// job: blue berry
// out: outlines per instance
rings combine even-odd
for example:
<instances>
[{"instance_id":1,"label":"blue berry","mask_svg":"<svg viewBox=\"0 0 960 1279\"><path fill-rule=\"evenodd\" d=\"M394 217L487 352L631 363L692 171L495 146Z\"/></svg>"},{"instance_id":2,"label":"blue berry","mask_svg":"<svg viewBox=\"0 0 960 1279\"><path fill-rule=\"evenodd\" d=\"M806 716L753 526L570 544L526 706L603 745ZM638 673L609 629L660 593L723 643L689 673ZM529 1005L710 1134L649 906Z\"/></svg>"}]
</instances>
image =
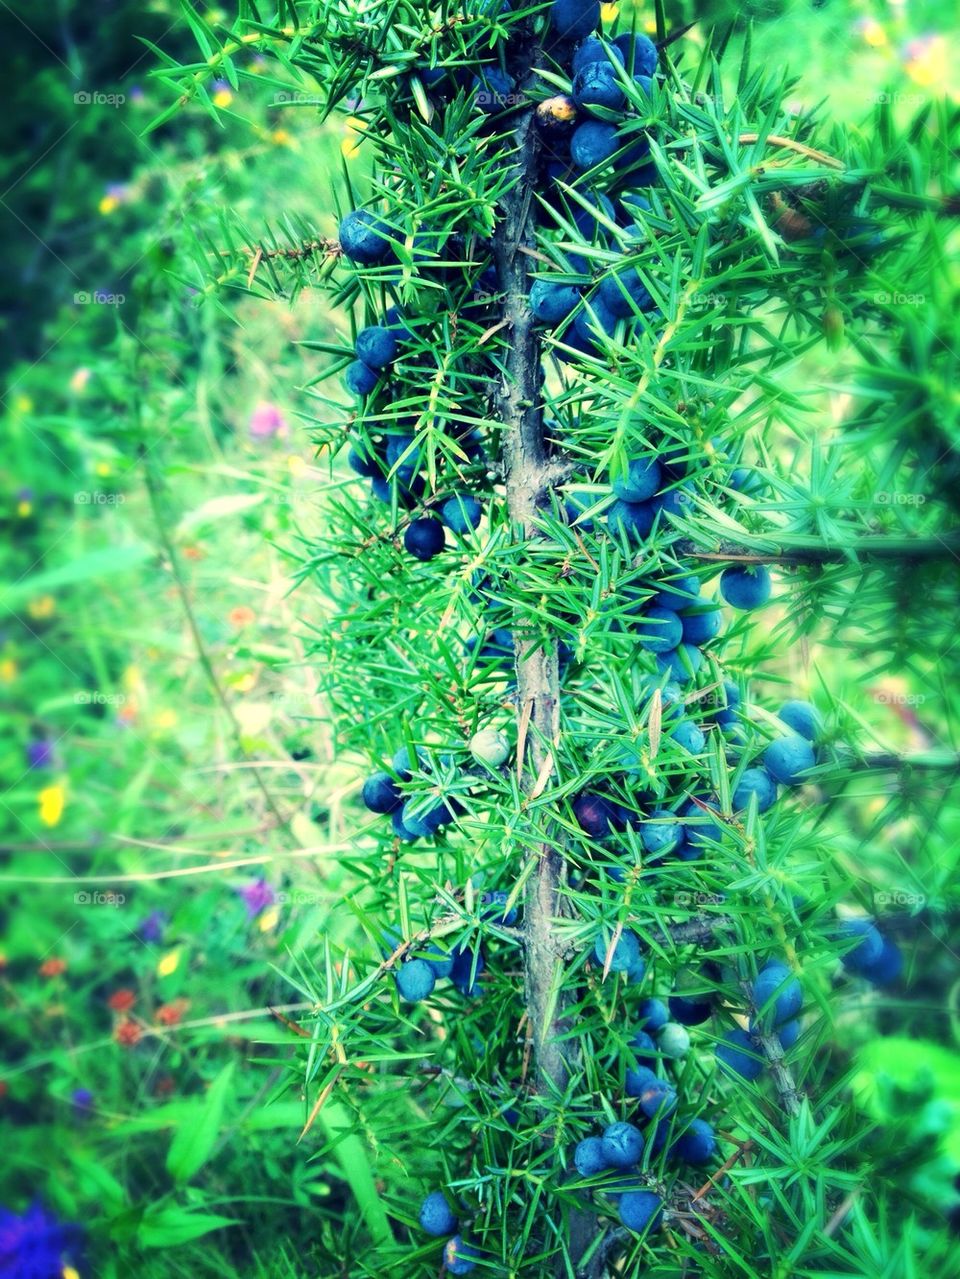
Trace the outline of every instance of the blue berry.
<instances>
[{"instance_id":1,"label":"blue berry","mask_svg":"<svg viewBox=\"0 0 960 1279\"><path fill-rule=\"evenodd\" d=\"M443 503L441 511L442 520L451 531L457 534L464 534L477 528L482 518L482 507L480 502L474 497L468 494L456 494Z\"/></svg>"},{"instance_id":2,"label":"blue berry","mask_svg":"<svg viewBox=\"0 0 960 1279\"><path fill-rule=\"evenodd\" d=\"M486 967L483 952L455 947L451 952L453 964L449 979L460 993L469 997L475 997L482 993L479 977Z\"/></svg>"},{"instance_id":3,"label":"blue berry","mask_svg":"<svg viewBox=\"0 0 960 1279\"><path fill-rule=\"evenodd\" d=\"M859 944L844 954L842 962L849 971L861 975L868 969L879 961L883 950L884 940L872 921L865 919L843 921L839 931L842 940L852 937L860 938Z\"/></svg>"},{"instance_id":4,"label":"blue berry","mask_svg":"<svg viewBox=\"0 0 960 1279\"><path fill-rule=\"evenodd\" d=\"M706 847L712 842L717 844L723 840L723 828L715 821L709 820L712 814L706 811L691 799L681 810L682 816L699 820L687 824L685 828L686 844L696 851ZM716 801L711 798L704 801L712 807Z\"/></svg>"},{"instance_id":5,"label":"blue berry","mask_svg":"<svg viewBox=\"0 0 960 1279\"><path fill-rule=\"evenodd\" d=\"M613 65L608 61L596 61L588 64L574 75L572 85L572 96L579 107L590 113L592 108L598 107L613 111L620 110L625 104L626 94Z\"/></svg>"},{"instance_id":6,"label":"blue berry","mask_svg":"<svg viewBox=\"0 0 960 1279\"><path fill-rule=\"evenodd\" d=\"M402 824L417 837L425 838L434 835L452 816L446 804L442 802L423 810L421 799L408 799L402 809Z\"/></svg>"},{"instance_id":7,"label":"blue berry","mask_svg":"<svg viewBox=\"0 0 960 1279\"><path fill-rule=\"evenodd\" d=\"M610 959L609 972L626 972L635 966L640 957L640 946L638 938L632 931L624 930L618 939ZM594 958L601 967L605 964L611 938L610 934L602 932L595 938L594 949Z\"/></svg>"},{"instance_id":8,"label":"blue berry","mask_svg":"<svg viewBox=\"0 0 960 1279\"><path fill-rule=\"evenodd\" d=\"M422 561L428 561L443 550L445 541L443 525L433 516L425 516L411 521L404 534L404 546L411 555Z\"/></svg>"},{"instance_id":9,"label":"blue berry","mask_svg":"<svg viewBox=\"0 0 960 1279\"><path fill-rule=\"evenodd\" d=\"M676 1108L677 1102L677 1095L675 1090L667 1081L655 1078L643 1090L639 1096L640 1108L648 1118L662 1118L670 1116Z\"/></svg>"},{"instance_id":10,"label":"blue berry","mask_svg":"<svg viewBox=\"0 0 960 1279\"><path fill-rule=\"evenodd\" d=\"M763 760L765 767L775 780L787 785L794 785L801 781L801 775L816 764L813 746L804 738L796 734L772 741L764 753Z\"/></svg>"},{"instance_id":11,"label":"blue berry","mask_svg":"<svg viewBox=\"0 0 960 1279\"><path fill-rule=\"evenodd\" d=\"M600 7L599 0L554 0L550 12L550 21L552 27L559 37L572 40L579 39L589 35L600 23Z\"/></svg>"},{"instance_id":12,"label":"blue berry","mask_svg":"<svg viewBox=\"0 0 960 1279\"><path fill-rule=\"evenodd\" d=\"M626 469L612 481L612 491L617 498L630 503L641 503L652 497L661 487L663 476L659 462L654 458L639 457L628 460Z\"/></svg>"},{"instance_id":13,"label":"blue berry","mask_svg":"<svg viewBox=\"0 0 960 1279\"><path fill-rule=\"evenodd\" d=\"M602 838L613 832L618 820L616 811L609 801L601 796L589 793L583 793L574 800L572 806L574 816L584 833L592 838Z\"/></svg>"},{"instance_id":14,"label":"blue berry","mask_svg":"<svg viewBox=\"0 0 960 1279\"><path fill-rule=\"evenodd\" d=\"M417 957L422 958L429 964L437 979L442 979L450 977L453 966L453 960L451 956L443 951L436 943L430 943Z\"/></svg>"},{"instance_id":15,"label":"blue berry","mask_svg":"<svg viewBox=\"0 0 960 1279\"><path fill-rule=\"evenodd\" d=\"M763 564L749 567L729 567L722 572L720 580L720 592L725 601L732 607L741 610L751 610L765 604L770 598L772 587L769 571Z\"/></svg>"},{"instance_id":16,"label":"blue berry","mask_svg":"<svg viewBox=\"0 0 960 1279\"><path fill-rule=\"evenodd\" d=\"M396 357L398 346L396 333L389 328L373 325L363 329L358 333L355 348L358 359L371 368L379 370L391 363Z\"/></svg>"},{"instance_id":17,"label":"blue berry","mask_svg":"<svg viewBox=\"0 0 960 1279\"><path fill-rule=\"evenodd\" d=\"M734 810L739 811L748 808L752 796L756 796L758 812L765 812L773 805L777 797L777 786L767 770L761 767L751 767L744 771L732 795L732 803Z\"/></svg>"},{"instance_id":18,"label":"blue berry","mask_svg":"<svg viewBox=\"0 0 960 1279\"><path fill-rule=\"evenodd\" d=\"M421 959L412 959L403 963L396 975L396 986L401 997L408 1002L415 1003L427 998L433 991L436 983L436 975L429 963Z\"/></svg>"},{"instance_id":19,"label":"blue berry","mask_svg":"<svg viewBox=\"0 0 960 1279\"><path fill-rule=\"evenodd\" d=\"M512 104L516 83L513 77L497 67L489 66L473 78L473 101L482 111L488 114L502 110Z\"/></svg>"},{"instance_id":20,"label":"blue berry","mask_svg":"<svg viewBox=\"0 0 960 1279\"><path fill-rule=\"evenodd\" d=\"M574 330L582 340L595 346L599 345L602 336L612 336L616 330L617 318L597 295L588 300L578 313L574 322Z\"/></svg>"},{"instance_id":21,"label":"blue berry","mask_svg":"<svg viewBox=\"0 0 960 1279\"><path fill-rule=\"evenodd\" d=\"M695 1118L673 1146L673 1153L679 1158L690 1165L701 1166L707 1164L713 1159L716 1151L716 1140L711 1125L703 1119Z\"/></svg>"},{"instance_id":22,"label":"blue berry","mask_svg":"<svg viewBox=\"0 0 960 1279\"><path fill-rule=\"evenodd\" d=\"M658 1230L662 1222L663 1201L654 1192L643 1190L632 1190L623 1194L619 1200L618 1213L622 1224L628 1229L638 1233L648 1230Z\"/></svg>"},{"instance_id":23,"label":"blue berry","mask_svg":"<svg viewBox=\"0 0 960 1279\"><path fill-rule=\"evenodd\" d=\"M439 1191L434 1191L427 1195L422 1204L419 1213L419 1221L422 1228L431 1236L438 1237L454 1233L457 1228L457 1218L451 1210L443 1193Z\"/></svg>"},{"instance_id":24,"label":"blue berry","mask_svg":"<svg viewBox=\"0 0 960 1279\"><path fill-rule=\"evenodd\" d=\"M636 311L646 312L655 308L655 303L635 268L631 267L605 276L601 279L597 291L597 295L613 315L619 318L627 318L635 315Z\"/></svg>"},{"instance_id":25,"label":"blue berry","mask_svg":"<svg viewBox=\"0 0 960 1279\"><path fill-rule=\"evenodd\" d=\"M736 684L728 680L724 680L722 685L725 704L714 713L714 721L721 726L738 722L737 709L741 702L741 696L739 688Z\"/></svg>"},{"instance_id":26,"label":"blue berry","mask_svg":"<svg viewBox=\"0 0 960 1279\"><path fill-rule=\"evenodd\" d=\"M748 1081L756 1080L762 1072L764 1064L761 1051L753 1038L744 1030L738 1027L726 1033L716 1049L716 1057L725 1070L736 1074Z\"/></svg>"},{"instance_id":27,"label":"blue berry","mask_svg":"<svg viewBox=\"0 0 960 1279\"><path fill-rule=\"evenodd\" d=\"M777 1033L784 1050L789 1050L797 1041L801 1032L801 1023L799 1019L794 1019L777 1028Z\"/></svg>"},{"instance_id":28,"label":"blue berry","mask_svg":"<svg viewBox=\"0 0 960 1279\"><path fill-rule=\"evenodd\" d=\"M579 44L574 52L571 65L571 72L575 75L589 65L594 64L610 63L610 56L601 41L595 37L588 37ZM615 60L623 65L623 53L614 45L610 45L610 52Z\"/></svg>"},{"instance_id":29,"label":"blue berry","mask_svg":"<svg viewBox=\"0 0 960 1279\"><path fill-rule=\"evenodd\" d=\"M574 1165L578 1173L584 1177L594 1176L606 1170L608 1166L603 1150L602 1139L596 1136L590 1136L577 1143L574 1152Z\"/></svg>"},{"instance_id":30,"label":"blue berry","mask_svg":"<svg viewBox=\"0 0 960 1279\"><path fill-rule=\"evenodd\" d=\"M647 1033L655 1034L669 1022L669 1014L667 1008L663 1002L656 998L648 998L639 1005L636 1016Z\"/></svg>"},{"instance_id":31,"label":"blue berry","mask_svg":"<svg viewBox=\"0 0 960 1279\"><path fill-rule=\"evenodd\" d=\"M802 1008L803 996L802 987L787 966L779 963L770 963L763 968L752 985L752 1000L762 1019L761 1025L778 1026L793 1019ZM765 1014L761 1012L767 1005L771 1005Z\"/></svg>"},{"instance_id":32,"label":"blue berry","mask_svg":"<svg viewBox=\"0 0 960 1279\"><path fill-rule=\"evenodd\" d=\"M719 609L710 609L685 614L682 620L684 641L690 644L700 646L709 642L719 634L722 626L723 616Z\"/></svg>"},{"instance_id":33,"label":"blue berry","mask_svg":"<svg viewBox=\"0 0 960 1279\"><path fill-rule=\"evenodd\" d=\"M625 65L632 76L652 77L656 69L658 56L656 46L648 36L642 33L623 33L615 39L614 46L623 53Z\"/></svg>"},{"instance_id":34,"label":"blue berry","mask_svg":"<svg viewBox=\"0 0 960 1279\"><path fill-rule=\"evenodd\" d=\"M339 227L339 241L344 254L353 261L361 265L372 265L382 262L391 254L390 229L383 220L366 210L356 210L347 214L342 220Z\"/></svg>"},{"instance_id":35,"label":"blue berry","mask_svg":"<svg viewBox=\"0 0 960 1279\"><path fill-rule=\"evenodd\" d=\"M551 325L559 324L569 316L580 302L580 292L575 286L555 282L544 278L535 280L531 286L530 303L534 316L542 322Z\"/></svg>"},{"instance_id":36,"label":"blue berry","mask_svg":"<svg viewBox=\"0 0 960 1279\"><path fill-rule=\"evenodd\" d=\"M344 374L344 384L352 394L362 397L371 394L377 386L379 381L379 374L360 360L355 360L346 367Z\"/></svg>"},{"instance_id":37,"label":"blue berry","mask_svg":"<svg viewBox=\"0 0 960 1279\"><path fill-rule=\"evenodd\" d=\"M408 828L403 821L402 810L396 809L390 814L392 828L395 836L405 842L412 843L419 837L417 832Z\"/></svg>"},{"instance_id":38,"label":"blue berry","mask_svg":"<svg viewBox=\"0 0 960 1279\"><path fill-rule=\"evenodd\" d=\"M682 623L677 613L658 607L654 607L648 610L636 628L641 646L651 652L663 654L674 650L681 641L682 631Z\"/></svg>"},{"instance_id":39,"label":"blue berry","mask_svg":"<svg viewBox=\"0 0 960 1279\"><path fill-rule=\"evenodd\" d=\"M365 806L372 812L379 814L387 814L392 812L401 804L401 796L394 778L388 773L384 771L379 771L367 779L364 783L362 791L362 800Z\"/></svg>"},{"instance_id":40,"label":"blue berry","mask_svg":"<svg viewBox=\"0 0 960 1279\"><path fill-rule=\"evenodd\" d=\"M677 1022L685 1026L692 1026L699 1025L707 1021L711 1017L713 1009L712 1004L707 996L696 997L681 995L671 995L668 999L669 1008L672 1018Z\"/></svg>"},{"instance_id":41,"label":"blue berry","mask_svg":"<svg viewBox=\"0 0 960 1279\"><path fill-rule=\"evenodd\" d=\"M639 830L641 841L645 850L655 856L662 856L672 851L680 843L682 836L682 828L675 819L675 815L665 810L654 810L650 815L650 819L641 823Z\"/></svg>"},{"instance_id":42,"label":"blue berry","mask_svg":"<svg viewBox=\"0 0 960 1279\"><path fill-rule=\"evenodd\" d=\"M428 762L428 757L425 751L420 748L412 749L406 745L397 749L390 762L390 767L401 781L409 781L411 777L411 771L421 771Z\"/></svg>"},{"instance_id":43,"label":"blue berry","mask_svg":"<svg viewBox=\"0 0 960 1279\"><path fill-rule=\"evenodd\" d=\"M700 591L700 582L698 577L694 575L682 575L665 580L659 584L659 589L654 598L654 603L659 606L669 608L675 611L683 610L696 605Z\"/></svg>"},{"instance_id":44,"label":"blue berry","mask_svg":"<svg viewBox=\"0 0 960 1279\"><path fill-rule=\"evenodd\" d=\"M479 1253L462 1239L461 1235L454 1235L445 1245L443 1254L446 1271L451 1275L458 1276L470 1273L475 1269Z\"/></svg>"},{"instance_id":45,"label":"blue berry","mask_svg":"<svg viewBox=\"0 0 960 1279\"><path fill-rule=\"evenodd\" d=\"M658 670L668 673L671 679L684 683L690 682L695 676L703 661L700 649L682 642L677 648L669 652L657 655L656 659Z\"/></svg>"},{"instance_id":46,"label":"blue berry","mask_svg":"<svg viewBox=\"0 0 960 1279\"><path fill-rule=\"evenodd\" d=\"M706 740L704 733L696 723L689 719L682 719L670 732L671 739L692 754L701 754L705 748Z\"/></svg>"},{"instance_id":47,"label":"blue berry","mask_svg":"<svg viewBox=\"0 0 960 1279\"><path fill-rule=\"evenodd\" d=\"M350 468L356 474L364 478L371 479L381 477L381 469L375 456L367 449L351 448L348 453L347 462Z\"/></svg>"},{"instance_id":48,"label":"blue berry","mask_svg":"<svg viewBox=\"0 0 960 1279\"><path fill-rule=\"evenodd\" d=\"M624 1088L627 1096L633 1098L639 1098L643 1092L656 1078L654 1072L648 1067L643 1064L634 1068L628 1068L625 1073L625 1083Z\"/></svg>"},{"instance_id":49,"label":"blue berry","mask_svg":"<svg viewBox=\"0 0 960 1279\"><path fill-rule=\"evenodd\" d=\"M656 1044L646 1030L638 1030L633 1034L628 1042L631 1050L636 1058L637 1064L651 1069L656 1066L657 1058Z\"/></svg>"},{"instance_id":50,"label":"blue berry","mask_svg":"<svg viewBox=\"0 0 960 1279\"><path fill-rule=\"evenodd\" d=\"M811 703L798 699L793 699L785 702L778 712L778 718L795 733L813 743L818 737L822 729L822 721L819 713Z\"/></svg>"},{"instance_id":51,"label":"blue berry","mask_svg":"<svg viewBox=\"0 0 960 1279\"><path fill-rule=\"evenodd\" d=\"M602 1153L609 1167L621 1169L634 1165L641 1157L644 1143L642 1133L635 1125L623 1121L618 1121L608 1126L604 1131L602 1137Z\"/></svg>"},{"instance_id":52,"label":"blue berry","mask_svg":"<svg viewBox=\"0 0 960 1279\"><path fill-rule=\"evenodd\" d=\"M575 166L585 171L606 163L621 148L616 127L600 121L589 120L579 125L573 133L570 144L571 157Z\"/></svg>"},{"instance_id":53,"label":"blue berry","mask_svg":"<svg viewBox=\"0 0 960 1279\"><path fill-rule=\"evenodd\" d=\"M902 953L896 944L884 939L880 955L874 962L865 966L860 974L876 986L887 986L893 984L901 974L903 966L903 958Z\"/></svg>"},{"instance_id":54,"label":"blue berry","mask_svg":"<svg viewBox=\"0 0 960 1279\"><path fill-rule=\"evenodd\" d=\"M648 503L628 503L618 499L608 509L606 517L608 530L616 537L626 536L630 541L643 541L652 530L655 518L655 510Z\"/></svg>"}]
</instances>

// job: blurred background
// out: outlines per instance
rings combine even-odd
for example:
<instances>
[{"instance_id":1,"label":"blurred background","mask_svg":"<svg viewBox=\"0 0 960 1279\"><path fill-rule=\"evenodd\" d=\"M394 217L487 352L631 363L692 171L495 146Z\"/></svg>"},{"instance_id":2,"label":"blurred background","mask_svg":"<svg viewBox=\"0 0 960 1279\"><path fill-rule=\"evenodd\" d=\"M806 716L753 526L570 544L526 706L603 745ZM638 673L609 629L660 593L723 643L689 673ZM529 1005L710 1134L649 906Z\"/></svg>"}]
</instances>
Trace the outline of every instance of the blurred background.
<instances>
[{"instance_id":1,"label":"blurred background","mask_svg":"<svg viewBox=\"0 0 960 1279\"><path fill-rule=\"evenodd\" d=\"M0 652L0 882L0 1113L5 1135L0 1201L19 1207L38 1196L64 1219L98 1223L90 1274L198 1275L311 1273L309 1257L343 1255L342 1232L382 1232L375 1136L362 1113L331 1105L299 1145L304 1108L288 1081L303 990L291 955L308 953L320 934L346 939L354 920L343 899L359 887L347 859L363 762L335 750L320 675L308 661L314 635L326 624L323 599L294 575L324 517L324 491L349 479L312 447L310 428L328 409L308 388L327 358L297 345L347 335L347 323L308 290L286 303L253 296L233 264L211 285L226 204L250 230L249 260L264 222L302 214L335 235L331 190L359 160L350 120L318 121L316 109L251 80L213 86L219 124L189 103L148 133L145 126L176 102L158 50L182 63L197 61L197 33L234 15L162 0L88 4L2 5L8 88L2 120L2 396ZM848 0L686 3L667 7L675 24L699 20L686 39L699 46L711 24L752 18L761 59L792 67L798 104L828 99L837 118L855 123L884 95L903 119L931 96L955 95L958 41L942 4ZM925 747L937 738L911 661L890 664L865 697L842 647L823 647L818 663L854 723L884 748ZM943 1048L878 1055L862 1046L871 1106L898 1108L896 1088L913 1089L916 1120L960 1159L960 1068ZM904 834L884 822L885 797L878 793L853 816L880 863L889 865ZM829 386L846 356L823 351L797 377ZM930 884L904 872L904 912L914 911ZM793 651L771 673L797 683L800 657ZM245 66L281 78L284 72L251 51ZM928 1016L955 1021L955 993ZM824 390L827 419L843 407ZM888 1026L907 1031L895 1006Z\"/></svg>"}]
</instances>

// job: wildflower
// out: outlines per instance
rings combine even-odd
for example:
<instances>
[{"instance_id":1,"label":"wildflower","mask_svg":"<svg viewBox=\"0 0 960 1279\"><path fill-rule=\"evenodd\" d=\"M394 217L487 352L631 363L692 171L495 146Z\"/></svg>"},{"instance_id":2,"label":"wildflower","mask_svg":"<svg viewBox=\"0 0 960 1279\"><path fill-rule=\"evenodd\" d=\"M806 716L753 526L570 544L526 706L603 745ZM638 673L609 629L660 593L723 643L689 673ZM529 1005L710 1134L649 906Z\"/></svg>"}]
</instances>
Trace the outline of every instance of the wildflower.
<instances>
[{"instance_id":1,"label":"wildflower","mask_svg":"<svg viewBox=\"0 0 960 1279\"><path fill-rule=\"evenodd\" d=\"M167 953L159 962L157 966L157 975L163 977L172 975L176 971L179 966L181 952L179 947Z\"/></svg>"},{"instance_id":2,"label":"wildflower","mask_svg":"<svg viewBox=\"0 0 960 1279\"><path fill-rule=\"evenodd\" d=\"M359 153L362 145L362 133L368 127L366 121L361 118L350 116L345 119L346 135L341 144L341 152L347 159L351 158Z\"/></svg>"},{"instance_id":3,"label":"wildflower","mask_svg":"<svg viewBox=\"0 0 960 1279\"><path fill-rule=\"evenodd\" d=\"M259 402L255 407L251 415L249 423L249 433L254 439L285 438L289 433L289 426L282 412L277 405L267 402Z\"/></svg>"},{"instance_id":4,"label":"wildflower","mask_svg":"<svg viewBox=\"0 0 960 1279\"><path fill-rule=\"evenodd\" d=\"M73 1090L71 1097L71 1104L75 1115L79 1118L88 1118L92 1110L94 1098L92 1091L84 1087L80 1087Z\"/></svg>"},{"instance_id":5,"label":"wildflower","mask_svg":"<svg viewBox=\"0 0 960 1279\"><path fill-rule=\"evenodd\" d=\"M180 1022L189 1005L189 1000L179 998L162 1005L157 1009L156 1019L159 1024L167 1026L175 1026Z\"/></svg>"},{"instance_id":6,"label":"wildflower","mask_svg":"<svg viewBox=\"0 0 960 1279\"><path fill-rule=\"evenodd\" d=\"M118 1022L114 1029L113 1036L116 1043L123 1047L133 1047L141 1040L143 1032L141 1026L131 1018L125 1018Z\"/></svg>"},{"instance_id":7,"label":"wildflower","mask_svg":"<svg viewBox=\"0 0 960 1279\"><path fill-rule=\"evenodd\" d=\"M65 806L65 788L61 782L41 789L38 795L39 817L42 823L49 827L54 827L60 822Z\"/></svg>"},{"instance_id":8,"label":"wildflower","mask_svg":"<svg viewBox=\"0 0 960 1279\"><path fill-rule=\"evenodd\" d=\"M85 389L91 376L91 370L87 367L79 367L72 375L69 381L69 389L75 393L80 393Z\"/></svg>"},{"instance_id":9,"label":"wildflower","mask_svg":"<svg viewBox=\"0 0 960 1279\"><path fill-rule=\"evenodd\" d=\"M79 1260L83 1236L81 1228L75 1224L59 1222L38 1203L34 1203L21 1216L5 1208L0 1208L0 1275L16 1279L59 1279L68 1271L74 1268L72 1263Z\"/></svg>"},{"instance_id":10,"label":"wildflower","mask_svg":"<svg viewBox=\"0 0 960 1279\"><path fill-rule=\"evenodd\" d=\"M11 683L16 679L18 672L17 662L13 659L8 657L0 660L0 680L4 683Z\"/></svg>"},{"instance_id":11,"label":"wildflower","mask_svg":"<svg viewBox=\"0 0 960 1279\"><path fill-rule=\"evenodd\" d=\"M245 903L249 920L255 918L276 901L276 895L273 889L264 878L260 878L238 890L239 894Z\"/></svg>"},{"instance_id":12,"label":"wildflower","mask_svg":"<svg viewBox=\"0 0 960 1279\"><path fill-rule=\"evenodd\" d=\"M43 961L38 969L41 976L51 978L60 976L66 971L67 967L66 961L60 958L51 957Z\"/></svg>"},{"instance_id":13,"label":"wildflower","mask_svg":"<svg viewBox=\"0 0 960 1279\"><path fill-rule=\"evenodd\" d=\"M216 107L225 109L230 106L233 100L233 93L228 81L221 79L213 81L213 103Z\"/></svg>"},{"instance_id":14,"label":"wildflower","mask_svg":"<svg viewBox=\"0 0 960 1279\"><path fill-rule=\"evenodd\" d=\"M26 761L28 769L40 769L49 767L53 759L53 744L49 739L37 738L28 743L26 750Z\"/></svg>"},{"instance_id":15,"label":"wildflower","mask_svg":"<svg viewBox=\"0 0 960 1279\"><path fill-rule=\"evenodd\" d=\"M901 55L907 75L916 85L939 92L949 92L951 64L946 41L943 36L935 33L927 33L907 43L904 47ZM951 97L956 97L956 93L951 93Z\"/></svg>"},{"instance_id":16,"label":"wildflower","mask_svg":"<svg viewBox=\"0 0 960 1279\"><path fill-rule=\"evenodd\" d=\"M27 609L28 615L35 620L43 620L48 619L56 613L56 601L52 595L46 594L28 602Z\"/></svg>"},{"instance_id":17,"label":"wildflower","mask_svg":"<svg viewBox=\"0 0 960 1279\"><path fill-rule=\"evenodd\" d=\"M272 906L264 911L259 920L258 925L260 931L265 933L273 930L279 921L280 913L278 906Z\"/></svg>"},{"instance_id":18,"label":"wildflower","mask_svg":"<svg viewBox=\"0 0 960 1279\"><path fill-rule=\"evenodd\" d=\"M234 625L240 627L251 624L255 619L256 615L250 607L245 605L241 605L231 609L228 615L229 621Z\"/></svg>"},{"instance_id":19,"label":"wildflower","mask_svg":"<svg viewBox=\"0 0 960 1279\"><path fill-rule=\"evenodd\" d=\"M140 923L137 929L137 934L142 941L150 943L161 943L169 918L165 911L155 909Z\"/></svg>"},{"instance_id":20,"label":"wildflower","mask_svg":"<svg viewBox=\"0 0 960 1279\"><path fill-rule=\"evenodd\" d=\"M107 1002L109 1007L114 1011L120 1013L124 1013L130 1010L136 1002L136 993L128 988L121 988L110 995Z\"/></svg>"}]
</instances>

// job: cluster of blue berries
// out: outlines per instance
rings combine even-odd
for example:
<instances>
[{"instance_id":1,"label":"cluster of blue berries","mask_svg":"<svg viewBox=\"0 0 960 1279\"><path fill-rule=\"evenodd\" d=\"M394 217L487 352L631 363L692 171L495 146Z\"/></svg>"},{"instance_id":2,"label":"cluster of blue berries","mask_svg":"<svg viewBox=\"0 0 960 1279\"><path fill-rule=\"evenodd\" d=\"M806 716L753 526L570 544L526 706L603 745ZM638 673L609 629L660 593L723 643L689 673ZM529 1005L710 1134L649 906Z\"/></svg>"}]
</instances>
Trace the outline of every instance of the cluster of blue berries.
<instances>
[{"instance_id":1,"label":"cluster of blue berries","mask_svg":"<svg viewBox=\"0 0 960 1279\"><path fill-rule=\"evenodd\" d=\"M441 798L432 802L421 797L405 799L400 786L412 780L414 772L423 773L429 762L425 753L419 750L413 752L405 746L397 751L390 762L389 770L379 770L366 779L362 789L362 801L370 812L390 816L395 835L405 843L436 835L441 828L454 820L456 814L453 802Z\"/></svg>"},{"instance_id":2,"label":"cluster of blue berries","mask_svg":"<svg viewBox=\"0 0 960 1279\"><path fill-rule=\"evenodd\" d=\"M482 994L480 979L486 968L485 946L476 940L469 944L456 944L446 951L433 941L423 947L408 949L396 973L396 985L400 997L409 1003L416 1003L431 996L438 980L448 979L461 996L473 998ZM509 905L509 894L503 890L484 891L479 898L479 913L481 921L496 928L511 929L516 925L519 913L518 908ZM389 953L398 949L400 944L397 934L388 933L383 948Z\"/></svg>"},{"instance_id":3,"label":"cluster of blue berries","mask_svg":"<svg viewBox=\"0 0 960 1279\"><path fill-rule=\"evenodd\" d=\"M449 1275L466 1275L474 1270L481 1255L477 1249L465 1241L458 1232L459 1224L457 1216L450 1207L446 1197L441 1191L432 1191L422 1202L419 1213L419 1223L426 1233L436 1238L447 1237L443 1253L444 1268Z\"/></svg>"},{"instance_id":4,"label":"cluster of blue berries","mask_svg":"<svg viewBox=\"0 0 960 1279\"><path fill-rule=\"evenodd\" d=\"M786 964L775 960L765 965L752 984L750 994L752 1011L747 1030L739 1026L725 1033L716 1049L716 1057L722 1069L749 1081L756 1080L763 1071L766 1059L758 1036L777 1035L784 1050L793 1047L800 1035L801 1025L798 1015L802 1007L803 994L800 982Z\"/></svg>"},{"instance_id":5,"label":"cluster of blue berries","mask_svg":"<svg viewBox=\"0 0 960 1279\"><path fill-rule=\"evenodd\" d=\"M397 357L401 338L410 337L394 307L383 318L385 322L366 326L358 332L355 344L356 359L345 369L344 380L347 390L359 397L364 397L373 393L378 386L381 378Z\"/></svg>"},{"instance_id":6,"label":"cluster of blue berries","mask_svg":"<svg viewBox=\"0 0 960 1279\"><path fill-rule=\"evenodd\" d=\"M843 920L840 931L840 939L845 942L854 939L857 944L843 955L842 962L845 969L851 974L865 979L874 985L883 987L893 984L900 975L903 965L902 953L896 943L884 937L874 923L870 919Z\"/></svg>"}]
</instances>

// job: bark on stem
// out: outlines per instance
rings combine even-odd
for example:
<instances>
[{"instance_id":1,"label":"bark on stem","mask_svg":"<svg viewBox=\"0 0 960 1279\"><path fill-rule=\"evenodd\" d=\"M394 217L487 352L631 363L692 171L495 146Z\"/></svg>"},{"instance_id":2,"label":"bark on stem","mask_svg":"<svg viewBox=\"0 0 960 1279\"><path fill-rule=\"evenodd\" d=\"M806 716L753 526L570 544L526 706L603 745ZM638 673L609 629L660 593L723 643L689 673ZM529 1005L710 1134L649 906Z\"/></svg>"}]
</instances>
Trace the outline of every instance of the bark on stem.
<instances>
[{"instance_id":1,"label":"bark on stem","mask_svg":"<svg viewBox=\"0 0 960 1279\"><path fill-rule=\"evenodd\" d=\"M524 540L537 535L532 520L538 508L548 503L557 475L556 460L552 458L543 425L541 348L528 303L530 251L535 248L534 220L538 146L532 107L523 107L513 117L516 181L500 203L494 254L504 300L502 317L509 337L501 358L503 371L497 391L497 416L503 427L505 485L509 512L517 536ZM576 1050L571 1040L562 1041L565 1000L561 989L563 960L555 926L561 912L565 865L562 847L546 837L537 852L537 865L527 887L524 919L525 1001L539 1093L545 1097L562 1095L576 1066ZM528 794L549 769L549 754L559 731L559 677L556 639L538 644L519 618L514 630L521 746L525 751L523 789ZM592 1260L580 1265L598 1231L593 1212L572 1213L567 1247L580 1275L596 1276L603 1264L595 1249ZM535 40L521 27L516 29L509 53L509 67L520 95L534 82L532 68L542 60Z\"/></svg>"}]
</instances>

